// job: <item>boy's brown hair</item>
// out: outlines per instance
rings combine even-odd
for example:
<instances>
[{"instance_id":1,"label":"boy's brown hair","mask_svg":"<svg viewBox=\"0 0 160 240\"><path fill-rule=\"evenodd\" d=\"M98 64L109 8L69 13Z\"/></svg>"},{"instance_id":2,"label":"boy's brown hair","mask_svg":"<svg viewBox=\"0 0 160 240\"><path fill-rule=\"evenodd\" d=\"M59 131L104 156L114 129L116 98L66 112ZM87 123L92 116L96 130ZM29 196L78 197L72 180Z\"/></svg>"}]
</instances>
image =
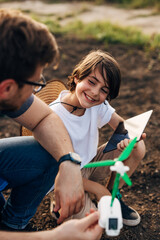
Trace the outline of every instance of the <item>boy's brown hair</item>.
<instances>
[{"instance_id":1,"label":"boy's brown hair","mask_svg":"<svg viewBox=\"0 0 160 240\"><path fill-rule=\"evenodd\" d=\"M121 81L121 75L119 66L117 62L109 53L101 51L102 50L98 50L96 51L92 51L85 57L80 61L80 63L76 65L73 71L71 76L68 77L68 83L69 89L70 91L74 91L76 87L74 80L75 76L79 81L81 81L85 78L93 71L94 71L97 67L104 80L109 86L109 96L107 96L107 100L115 99L118 95Z\"/></svg>"},{"instance_id":2,"label":"boy's brown hair","mask_svg":"<svg viewBox=\"0 0 160 240\"><path fill-rule=\"evenodd\" d=\"M54 36L50 33L45 25L37 22L21 13L20 11L3 9L0 9L0 82L6 79L12 78L18 83L19 87L23 86L23 81L29 79L35 72L37 66L44 66L47 64L58 64L59 53L57 44Z\"/></svg>"}]
</instances>

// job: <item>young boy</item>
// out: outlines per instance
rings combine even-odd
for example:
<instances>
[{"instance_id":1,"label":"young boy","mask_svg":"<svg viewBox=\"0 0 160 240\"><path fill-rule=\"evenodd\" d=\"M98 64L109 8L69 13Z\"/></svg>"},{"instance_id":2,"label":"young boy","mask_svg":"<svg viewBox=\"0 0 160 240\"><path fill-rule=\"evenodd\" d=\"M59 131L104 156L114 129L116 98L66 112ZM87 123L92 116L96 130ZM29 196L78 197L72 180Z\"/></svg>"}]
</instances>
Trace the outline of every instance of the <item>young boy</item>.
<instances>
[{"instance_id":1,"label":"young boy","mask_svg":"<svg viewBox=\"0 0 160 240\"><path fill-rule=\"evenodd\" d=\"M90 208L96 209L96 205L91 201L90 193L94 194L98 202L103 195L111 195L115 174L112 174L109 167L83 169L84 165L91 161L99 161L105 159L113 159L119 156L120 152L128 145L130 139L125 139L118 144L116 150L106 153L104 151L106 143L98 148L98 129L102 127L107 123L115 130L119 123L125 120L117 114L114 108L110 106L110 101L118 96L121 80L121 76L119 66L115 59L109 54L99 50L90 52L74 69L71 76L69 76L68 81L69 90L63 91L60 94L57 100L53 102L50 106L55 113L61 118L70 136L75 152L79 154L82 160L82 174L85 193L85 206L79 213L73 216L73 218L82 218ZM145 152L145 146L143 140L146 134L142 134L142 138L140 142L137 143L129 158L123 163L131 168L128 173L129 177L133 173L144 156ZM120 200L124 225L134 226L140 223L140 215L133 209L127 206ZM55 203L54 211L56 212L60 210ZM124 182L120 181L120 188L123 186ZM55 193L55 201L56 199L56 191Z\"/></svg>"}]
</instances>

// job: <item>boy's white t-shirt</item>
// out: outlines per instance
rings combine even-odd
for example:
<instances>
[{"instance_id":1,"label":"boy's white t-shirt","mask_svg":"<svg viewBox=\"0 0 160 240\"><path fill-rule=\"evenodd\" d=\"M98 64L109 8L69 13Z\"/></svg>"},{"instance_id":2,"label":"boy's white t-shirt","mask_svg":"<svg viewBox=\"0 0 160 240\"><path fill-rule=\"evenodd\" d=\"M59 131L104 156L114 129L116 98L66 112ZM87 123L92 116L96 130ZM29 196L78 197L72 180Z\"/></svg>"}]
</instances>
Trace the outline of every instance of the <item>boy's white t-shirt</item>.
<instances>
[{"instance_id":1,"label":"boy's white t-shirt","mask_svg":"<svg viewBox=\"0 0 160 240\"><path fill-rule=\"evenodd\" d=\"M61 118L70 136L73 146L75 152L79 154L82 160L82 162L81 167L82 167L92 160L96 155L97 154L97 150L99 138L98 128L102 127L110 121L112 115L115 110L114 108L110 106L110 105L106 100L106 104L103 103L99 105L91 107L92 108L87 108L83 116L77 116L71 113L67 110L65 109L64 104L61 104L61 97L69 93L68 89L61 92L59 96L55 101L50 104L50 108Z\"/></svg>"}]
</instances>

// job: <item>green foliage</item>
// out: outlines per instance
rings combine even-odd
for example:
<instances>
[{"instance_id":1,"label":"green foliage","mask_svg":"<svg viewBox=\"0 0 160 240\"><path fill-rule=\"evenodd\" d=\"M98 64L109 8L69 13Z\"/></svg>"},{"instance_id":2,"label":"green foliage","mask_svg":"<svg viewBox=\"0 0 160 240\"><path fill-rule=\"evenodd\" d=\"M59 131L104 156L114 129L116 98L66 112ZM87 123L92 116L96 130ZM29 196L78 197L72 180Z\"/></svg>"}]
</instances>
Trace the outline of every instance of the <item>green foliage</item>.
<instances>
[{"instance_id":1,"label":"green foliage","mask_svg":"<svg viewBox=\"0 0 160 240\"><path fill-rule=\"evenodd\" d=\"M90 2L99 5L107 3L113 4L117 4L121 7L134 8L145 8L150 7L155 8L156 12L160 12L160 0L87 0L87 2ZM70 1L65 0L41 0L42 2L49 3L58 3L69 2ZM9 2L11 2L11 0L0 0L0 3ZM14 0L17 1L22 2L25 0ZM81 2L86 2L85 0L81 0ZM71 1L75 1L74 0L70 0L71 3Z\"/></svg>"},{"instance_id":2,"label":"green foliage","mask_svg":"<svg viewBox=\"0 0 160 240\"><path fill-rule=\"evenodd\" d=\"M64 33L63 30L58 22L59 21L54 21L48 18L49 19L47 19L44 21L43 22L46 26L47 24L47 26L51 32L56 34L60 34Z\"/></svg>"},{"instance_id":3,"label":"green foliage","mask_svg":"<svg viewBox=\"0 0 160 240\"><path fill-rule=\"evenodd\" d=\"M150 39L150 45L151 49L154 49L152 50L156 49L160 50L160 34L157 34L153 35Z\"/></svg>"},{"instance_id":4,"label":"green foliage","mask_svg":"<svg viewBox=\"0 0 160 240\"><path fill-rule=\"evenodd\" d=\"M141 47L146 46L150 38L144 35L139 31L134 28L128 27L124 28L117 25L114 25L108 22L97 22L93 23L85 24L79 21L78 21L71 24L69 24L65 27L63 29L63 33L67 33L78 36L79 37L84 39L88 37L91 37L103 42L107 43L105 44L112 43L120 43L128 45L132 45L141 46Z\"/></svg>"},{"instance_id":5,"label":"green foliage","mask_svg":"<svg viewBox=\"0 0 160 240\"><path fill-rule=\"evenodd\" d=\"M0 3L4 3L11 2L11 0L0 0ZM17 2L22 2L22 0L17 0Z\"/></svg>"},{"instance_id":6,"label":"green foliage","mask_svg":"<svg viewBox=\"0 0 160 240\"><path fill-rule=\"evenodd\" d=\"M44 20L43 19L43 23L47 25L50 31L54 34L70 35L75 36L82 39L92 38L104 43L107 45L111 43L114 44L124 44L130 46L138 46L145 49L151 50L160 49L160 34L157 34L150 36L144 34L140 31L135 28L131 27L122 27L118 25L112 24L109 22L97 22L86 24L85 24L80 21L75 21L66 25L62 27L59 23L53 20L53 19L48 18Z\"/></svg>"},{"instance_id":7,"label":"green foliage","mask_svg":"<svg viewBox=\"0 0 160 240\"><path fill-rule=\"evenodd\" d=\"M160 0L105 0L104 2L113 4L114 3L115 3L123 7L136 8L144 8L151 7L157 9L157 11L160 11Z\"/></svg>"},{"instance_id":8,"label":"green foliage","mask_svg":"<svg viewBox=\"0 0 160 240\"><path fill-rule=\"evenodd\" d=\"M106 3L114 4L118 4L119 6L133 8L140 8L153 7L160 11L160 0L87 0L87 2L91 2L96 4L98 5ZM46 1L50 3L67 2L67 0L60 0L62 1L54 0L48 0ZM86 2L85 0L81 0L81 2ZM47 0L43 0L45 1Z\"/></svg>"}]
</instances>

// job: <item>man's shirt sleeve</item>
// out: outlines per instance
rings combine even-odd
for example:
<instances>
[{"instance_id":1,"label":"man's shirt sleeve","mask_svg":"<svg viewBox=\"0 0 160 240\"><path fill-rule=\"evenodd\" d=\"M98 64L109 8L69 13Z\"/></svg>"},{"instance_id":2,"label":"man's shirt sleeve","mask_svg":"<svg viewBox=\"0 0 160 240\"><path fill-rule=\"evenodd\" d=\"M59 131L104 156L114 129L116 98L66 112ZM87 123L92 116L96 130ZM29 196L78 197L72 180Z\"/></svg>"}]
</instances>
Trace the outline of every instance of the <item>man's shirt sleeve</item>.
<instances>
[{"instance_id":1,"label":"man's shirt sleeve","mask_svg":"<svg viewBox=\"0 0 160 240\"><path fill-rule=\"evenodd\" d=\"M19 110L15 111L3 111L0 113L7 115L7 116L12 118L16 118L23 114L23 113L27 111L32 104L34 100L34 95L32 94L24 103Z\"/></svg>"}]
</instances>

